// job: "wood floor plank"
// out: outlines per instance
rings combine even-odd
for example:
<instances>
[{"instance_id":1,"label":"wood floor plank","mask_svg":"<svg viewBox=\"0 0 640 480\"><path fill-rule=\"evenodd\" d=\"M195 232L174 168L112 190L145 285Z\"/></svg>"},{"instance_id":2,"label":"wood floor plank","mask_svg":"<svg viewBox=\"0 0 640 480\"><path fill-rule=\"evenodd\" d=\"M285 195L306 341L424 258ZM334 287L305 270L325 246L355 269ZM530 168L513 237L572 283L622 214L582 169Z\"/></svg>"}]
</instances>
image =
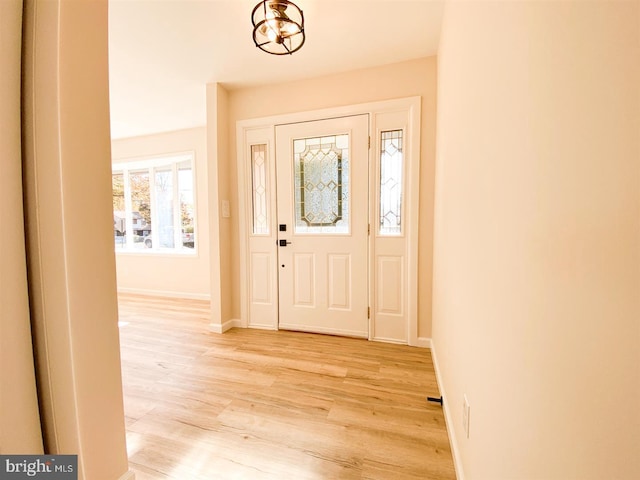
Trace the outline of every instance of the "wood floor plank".
<instances>
[{"instance_id":1,"label":"wood floor plank","mask_svg":"<svg viewBox=\"0 0 640 480\"><path fill-rule=\"evenodd\" d=\"M442 409L426 402L426 395L439 395L429 350L350 338L283 331L233 329L221 336L207 331L210 303L198 300L170 299L121 294L119 304L124 398L129 458L139 480L284 479L412 480L417 479L444 480L456 479Z\"/></svg>"}]
</instances>

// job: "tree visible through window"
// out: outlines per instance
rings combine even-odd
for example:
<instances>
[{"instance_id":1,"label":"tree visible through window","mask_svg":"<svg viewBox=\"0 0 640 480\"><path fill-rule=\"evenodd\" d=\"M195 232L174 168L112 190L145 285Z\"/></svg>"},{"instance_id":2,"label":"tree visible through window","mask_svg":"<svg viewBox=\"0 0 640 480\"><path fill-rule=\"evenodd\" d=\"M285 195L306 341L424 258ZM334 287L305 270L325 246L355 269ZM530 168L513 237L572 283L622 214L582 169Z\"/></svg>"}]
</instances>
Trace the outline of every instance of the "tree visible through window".
<instances>
[{"instance_id":1,"label":"tree visible through window","mask_svg":"<svg viewBox=\"0 0 640 480\"><path fill-rule=\"evenodd\" d=\"M156 251L188 253L195 249L195 220L194 181L191 155L141 161L133 161L114 165L112 180L114 220L114 236L116 250L152 252Z\"/></svg>"}]
</instances>

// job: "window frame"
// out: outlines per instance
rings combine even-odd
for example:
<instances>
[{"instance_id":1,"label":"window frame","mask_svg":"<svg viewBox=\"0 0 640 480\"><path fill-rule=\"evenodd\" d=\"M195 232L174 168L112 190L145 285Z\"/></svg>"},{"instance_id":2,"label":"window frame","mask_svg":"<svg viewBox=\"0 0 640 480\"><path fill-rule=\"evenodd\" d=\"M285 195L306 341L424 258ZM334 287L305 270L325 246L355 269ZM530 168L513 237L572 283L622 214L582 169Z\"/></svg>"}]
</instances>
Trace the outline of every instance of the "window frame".
<instances>
[{"instance_id":1,"label":"window frame","mask_svg":"<svg viewBox=\"0 0 640 480\"><path fill-rule=\"evenodd\" d=\"M123 184L125 211L125 231L129 232L133 231L133 217L130 174L147 171L149 179L149 196L151 224L151 247L145 248L138 248L134 247L133 235L126 235L124 246L120 248L114 243L114 249L116 254L187 256L197 256L199 243L198 238L197 177L195 157L195 152L190 151L150 157L123 158L112 162L112 175L123 174ZM155 182L157 171L166 171L168 168L172 175L173 204L173 213L174 247L161 247L158 229L154 229L152 225L158 225L158 218ZM183 247L182 236L182 229L179 174L180 165L190 162L193 200L193 248Z\"/></svg>"}]
</instances>

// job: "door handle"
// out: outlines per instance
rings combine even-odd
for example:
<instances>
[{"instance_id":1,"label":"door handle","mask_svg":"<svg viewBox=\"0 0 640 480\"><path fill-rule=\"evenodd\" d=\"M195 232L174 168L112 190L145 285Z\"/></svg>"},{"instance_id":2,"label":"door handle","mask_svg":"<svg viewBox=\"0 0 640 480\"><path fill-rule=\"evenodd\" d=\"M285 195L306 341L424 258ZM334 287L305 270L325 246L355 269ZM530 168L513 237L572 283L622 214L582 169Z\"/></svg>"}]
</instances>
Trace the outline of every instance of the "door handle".
<instances>
[{"instance_id":1,"label":"door handle","mask_svg":"<svg viewBox=\"0 0 640 480\"><path fill-rule=\"evenodd\" d=\"M289 244L291 244L291 242L286 240L279 240L279 246L284 247L285 247Z\"/></svg>"}]
</instances>

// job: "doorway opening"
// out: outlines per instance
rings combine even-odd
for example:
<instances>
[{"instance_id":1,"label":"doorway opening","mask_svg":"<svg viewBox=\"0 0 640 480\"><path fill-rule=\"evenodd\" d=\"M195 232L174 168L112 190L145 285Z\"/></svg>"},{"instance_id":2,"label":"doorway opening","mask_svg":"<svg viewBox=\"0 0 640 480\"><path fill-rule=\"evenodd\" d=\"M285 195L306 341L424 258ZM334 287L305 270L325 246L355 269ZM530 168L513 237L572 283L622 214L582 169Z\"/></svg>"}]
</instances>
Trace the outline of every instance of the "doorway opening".
<instances>
[{"instance_id":1,"label":"doorway opening","mask_svg":"<svg viewBox=\"0 0 640 480\"><path fill-rule=\"evenodd\" d=\"M237 122L237 135L241 280L241 319L234 326L269 329L286 329L360 337L376 340L417 345L417 254L420 129L420 98L403 99Z\"/></svg>"}]
</instances>

